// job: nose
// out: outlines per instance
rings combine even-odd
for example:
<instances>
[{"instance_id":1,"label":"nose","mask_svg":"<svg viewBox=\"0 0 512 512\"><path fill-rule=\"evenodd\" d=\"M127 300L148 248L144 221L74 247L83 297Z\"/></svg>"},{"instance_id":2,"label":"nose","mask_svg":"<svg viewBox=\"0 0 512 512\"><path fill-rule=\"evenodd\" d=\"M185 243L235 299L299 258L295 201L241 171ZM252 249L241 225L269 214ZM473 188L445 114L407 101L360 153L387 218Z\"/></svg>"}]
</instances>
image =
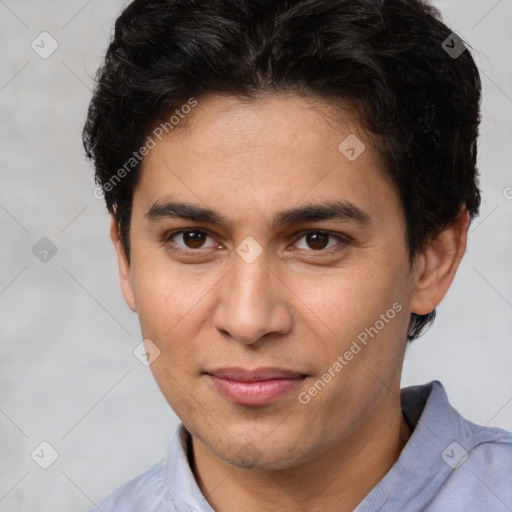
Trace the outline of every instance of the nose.
<instances>
[{"instance_id":1,"label":"nose","mask_svg":"<svg viewBox=\"0 0 512 512\"><path fill-rule=\"evenodd\" d=\"M256 343L266 336L286 334L291 331L293 318L291 313L289 301L291 292L273 271L269 267L263 254L250 264L237 255L233 267L219 285L219 301L214 316L214 324L221 334L241 343L251 345Z\"/></svg>"}]
</instances>

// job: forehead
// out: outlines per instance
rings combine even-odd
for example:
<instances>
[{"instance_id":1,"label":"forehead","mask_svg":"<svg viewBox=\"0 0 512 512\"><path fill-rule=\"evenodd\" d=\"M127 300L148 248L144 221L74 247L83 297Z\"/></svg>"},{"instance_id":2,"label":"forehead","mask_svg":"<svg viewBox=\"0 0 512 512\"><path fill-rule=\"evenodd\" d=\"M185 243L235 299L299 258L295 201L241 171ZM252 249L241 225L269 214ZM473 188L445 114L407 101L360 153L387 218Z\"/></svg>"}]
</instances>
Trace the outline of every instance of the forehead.
<instances>
[{"instance_id":1,"label":"forehead","mask_svg":"<svg viewBox=\"0 0 512 512\"><path fill-rule=\"evenodd\" d=\"M200 98L195 108L181 120L177 130L172 130L177 142L182 142L209 156L229 157L230 155L245 152L260 152L262 147L269 150L279 151L288 156L298 155L311 150L315 151L321 146L333 145L337 148L339 136L344 133L357 133L365 139L369 138L367 134L363 135L354 109L347 103L336 104L310 96L300 96L281 93L263 95L253 99L236 96L223 96L212 94Z\"/></svg>"},{"instance_id":2,"label":"forehead","mask_svg":"<svg viewBox=\"0 0 512 512\"><path fill-rule=\"evenodd\" d=\"M392 185L382 169L379 157L370 137L361 129L351 108L339 108L317 99L274 94L254 100L213 95L198 99L196 107L181 121L179 127L161 138L143 161L141 178L135 194L148 208L162 197L170 195L205 205L216 205L216 210L229 208L224 218L236 212L247 215L250 204L253 212L269 211L273 206L290 207L302 201L307 203L345 199L353 204L374 202L386 196L396 200Z\"/></svg>"}]
</instances>

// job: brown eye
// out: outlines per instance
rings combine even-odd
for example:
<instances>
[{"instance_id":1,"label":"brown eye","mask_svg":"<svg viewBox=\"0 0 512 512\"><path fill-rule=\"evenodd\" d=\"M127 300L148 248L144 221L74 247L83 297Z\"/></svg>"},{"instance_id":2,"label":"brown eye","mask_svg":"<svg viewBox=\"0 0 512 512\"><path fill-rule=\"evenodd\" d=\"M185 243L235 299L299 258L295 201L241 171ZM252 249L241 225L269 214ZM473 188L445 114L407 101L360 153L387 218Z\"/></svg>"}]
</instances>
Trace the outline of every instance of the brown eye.
<instances>
[{"instance_id":1,"label":"brown eye","mask_svg":"<svg viewBox=\"0 0 512 512\"><path fill-rule=\"evenodd\" d=\"M209 234L206 232L198 230L183 230L171 234L168 238L169 241L173 241L178 247L185 249L197 249L204 248L205 241L209 238ZM214 244L211 245L206 247L212 247Z\"/></svg>"},{"instance_id":2,"label":"brown eye","mask_svg":"<svg viewBox=\"0 0 512 512\"><path fill-rule=\"evenodd\" d=\"M343 236L321 231L308 231L310 232L303 233L296 243L297 248L302 249L316 251L322 251L336 246L341 244L343 246L346 240Z\"/></svg>"},{"instance_id":3,"label":"brown eye","mask_svg":"<svg viewBox=\"0 0 512 512\"><path fill-rule=\"evenodd\" d=\"M201 232L197 231L189 231L183 233L183 240L187 247L192 248L200 248L204 243L205 239L207 235Z\"/></svg>"},{"instance_id":4,"label":"brown eye","mask_svg":"<svg viewBox=\"0 0 512 512\"><path fill-rule=\"evenodd\" d=\"M309 233L306 237L306 242L310 248L317 250L325 249L328 244L329 240L329 235L322 233Z\"/></svg>"}]
</instances>

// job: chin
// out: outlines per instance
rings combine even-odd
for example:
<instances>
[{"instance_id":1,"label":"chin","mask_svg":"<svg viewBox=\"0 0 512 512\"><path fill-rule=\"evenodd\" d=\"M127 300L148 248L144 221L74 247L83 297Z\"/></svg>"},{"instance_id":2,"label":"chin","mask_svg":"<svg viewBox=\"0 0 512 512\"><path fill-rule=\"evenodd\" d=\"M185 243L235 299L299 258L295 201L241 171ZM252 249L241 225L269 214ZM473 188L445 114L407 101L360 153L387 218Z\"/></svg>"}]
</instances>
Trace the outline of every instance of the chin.
<instances>
[{"instance_id":1,"label":"chin","mask_svg":"<svg viewBox=\"0 0 512 512\"><path fill-rule=\"evenodd\" d=\"M240 448L240 449L237 453L217 454L225 463L230 465L239 469L258 471L277 471L286 469L292 465L292 462L279 456L274 449L271 454L263 452L253 445L247 445ZM224 457L219 456L224 455Z\"/></svg>"},{"instance_id":2,"label":"chin","mask_svg":"<svg viewBox=\"0 0 512 512\"><path fill-rule=\"evenodd\" d=\"M204 443L215 455L226 463L239 469L266 471L274 471L283 470L296 465L300 464L305 457L303 445L301 452L297 452L298 444L289 435L287 443L283 438L265 439L261 441L242 440L234 434L233 439L226 440L226 444L213 446L208 443Z\"/></svg>"}]
</instances>

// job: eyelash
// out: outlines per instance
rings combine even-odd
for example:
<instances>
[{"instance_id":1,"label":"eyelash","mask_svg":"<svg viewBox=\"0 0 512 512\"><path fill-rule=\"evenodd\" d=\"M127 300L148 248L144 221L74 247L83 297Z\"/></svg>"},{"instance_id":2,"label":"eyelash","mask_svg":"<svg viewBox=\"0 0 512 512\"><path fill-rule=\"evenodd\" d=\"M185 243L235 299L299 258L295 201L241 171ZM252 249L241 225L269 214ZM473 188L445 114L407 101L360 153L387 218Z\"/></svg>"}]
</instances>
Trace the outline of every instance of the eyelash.
<instances>
[{"instance_id":1,"label":"eyelash","mask_svg":"<svg viewBox=\"0 0 512 512\"><path fill-rule=\"evenodd\" d=\"M312 229L299 232L295 235L296 239L294 243L296 243L305 236L312 233L325 235L339 239L339 243L330 249L310 250L311 253L319 255L333 254L342 251L350 242L350 238L344 235L323 230L315 230ZM214 238L211 232L204 229L187 228L171 232L165 235L162 240L164 244L171 242L174 246L169 248L174 252L179 252L185 255L196 255L201 252L202 248L194 249L185 249L172 241L172 238L180 234L190 232L194 232L209 236ZM306 249L298 249L302 251Z\"/></svg>"}]
</instances>

